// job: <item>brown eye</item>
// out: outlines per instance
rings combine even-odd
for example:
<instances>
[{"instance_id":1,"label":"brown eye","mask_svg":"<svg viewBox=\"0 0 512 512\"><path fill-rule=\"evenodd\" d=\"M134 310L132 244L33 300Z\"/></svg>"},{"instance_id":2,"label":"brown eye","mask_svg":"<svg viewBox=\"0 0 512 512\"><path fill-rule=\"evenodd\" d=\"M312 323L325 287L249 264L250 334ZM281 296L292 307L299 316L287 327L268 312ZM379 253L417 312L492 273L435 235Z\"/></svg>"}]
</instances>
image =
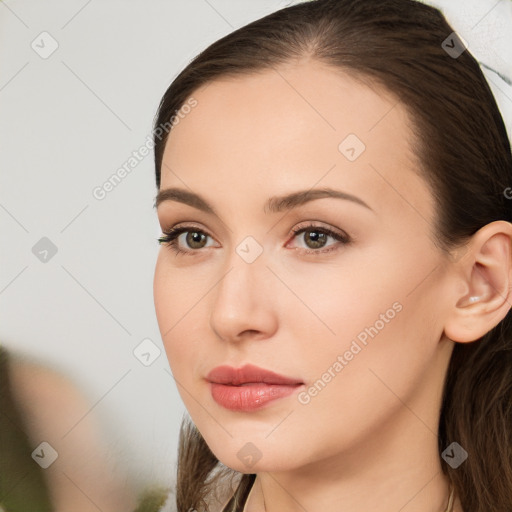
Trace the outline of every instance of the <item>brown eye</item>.
<instances>
[{"instance_id":1,"label":"brown eye","mask_svg":"<svg viewBox=\"0 0 512 512\"><path fill-rule=\"evenodd\" d=\"M322 227L312 224L302 227L298 227L292 230L294 234L294 238L300 241L303 247L293 247L307 254L324 254L328 252L335 251L341 248L341 246L349 244L351 240L347 233L335 231L326 227ZM335 242L333 243L329 243L329 239Z\"/></svg>"},{"instance_id":2,"label":"brown eye","mask_svg":"<svg viewBox=\"0 0 512 512\"><path fill-rule=\"evenodd\" d=\"M308 230L304 231L304 236L303 238L307 246L312 249L318 249L324 247L328 239L328 235L320 230L316 229L312 230Z\"/></svg>"},{"instance_id":3,"label":"brown eye","mask_svg":"<svg viewBox=\"0 0 512 512\"><path fill-rule=\"evenodd\" d=\"M187 254L200 253L199 249L208 248L208 239L211 238L207 233L193 226L183 226L176 228L172 228L164 232L163 236L158 239L158 243L167 245L177 254Z\"/></svg>"},{"instance_id":4,"label":"brown eye","mask_svg":"<svg viewBox=\"0 0 512 512\"><path fill-rule=\"evenodd\" d=\"M188 231L186 235L186 242L189 247L193 249L199 249L204 247L206 243L206 239L207 237L204 233L196 231Z\"/></svg>"}]
</instances>

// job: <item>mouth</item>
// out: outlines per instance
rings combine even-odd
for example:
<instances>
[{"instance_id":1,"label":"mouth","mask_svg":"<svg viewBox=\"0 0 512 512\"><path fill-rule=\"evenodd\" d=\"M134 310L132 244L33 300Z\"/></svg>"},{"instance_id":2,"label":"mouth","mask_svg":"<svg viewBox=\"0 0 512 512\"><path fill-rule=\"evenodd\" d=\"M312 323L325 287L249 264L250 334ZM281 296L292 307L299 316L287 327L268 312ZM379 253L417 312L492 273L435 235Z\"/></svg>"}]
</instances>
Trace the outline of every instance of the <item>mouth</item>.
<instances>
[{"instance_id":1,"label":"mouth","mask_svg":"<svg viewBox=\"0 0 512 512\"><path fill-rule=\"evenodd\" d=\"M247 412L262 408L267 404L272 401L289 396L305 385L300 379L288 377L250 364L237 369L229 366L222 366L214 368L208 375L206 379L209 383L212 398L220 405L225 408L234 411Z\"/></svg>"},{"instance_id":2,"label":"mouth","mask_svg":"<svg viewBox=\"0 0 512 512\"><path fill-rule=\"evenodd\" d=\"M300 388L303 388L303 384L286 385L280 384L270 384L258 382L259 383L246 383L239 385L235 385L214 383L210 383L210 391L213 399L221 406L232 411L247 412L253 411L261 408L273 401L290 396Z\"/></svg>"},{"instance_id":3,"label":"mouth","mask_svg":"<svg viewBox=\"0 0 512 512\"><path fill-rule=\"evenodd\" d=\"M296 385L305 384L299 379L285 376L266 369L249 364L247 364L240 368L236 368L224 365L217 367L210 371L206 378L209 382L236 386L257 384L286 385L292 386Z\"/></svg>"}]
</instances>

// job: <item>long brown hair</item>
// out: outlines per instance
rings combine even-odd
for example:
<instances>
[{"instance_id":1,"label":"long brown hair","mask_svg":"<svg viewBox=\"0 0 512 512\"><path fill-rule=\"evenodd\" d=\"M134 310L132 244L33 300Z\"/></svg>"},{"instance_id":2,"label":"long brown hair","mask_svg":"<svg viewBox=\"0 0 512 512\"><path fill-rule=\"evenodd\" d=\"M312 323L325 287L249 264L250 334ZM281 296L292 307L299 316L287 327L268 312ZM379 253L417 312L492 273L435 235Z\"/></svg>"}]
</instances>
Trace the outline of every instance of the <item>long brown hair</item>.
<instances>
[{"instance_id":1,"label":"long brown hair","mask_svg":"<svg viewBox=\"0 0 512 512\"><path fill-rule=\"evenodd\" d=\"M430 188L437 204L434 231L439 247L446 251L463 244L481 227L496 220L512 221L512 207L504 192L512 183L512 154L504 123L493 95L477 61L467 50L455 57L447 52L443 43L454 31L439 10L413 0L315 0L282 9L232 32L204 50L176 77L163 96L155 120L155 148L156 184L159 189L163 153L168 135L156 136L156 129L169 121L197 88L219 77L236 76L273 68L307 55L336 69L343 69L353 76L380 83L408 108L414 139L414 150L421 164L419 172ZM510 311L498 325L477 341L470 343L456 343L447 372L440 415L438 444L440 454L455 440L468 452L468 459L455 470L441 458L442 470L452 481L465 512L510 512L512 508L512 315ZM209 510L204 497L227 475L240 475L238 496L255 475L238 473L222 466L192 422L183 421L179 444L177 494L178 512Z\"/></svg>"}]
</instances>

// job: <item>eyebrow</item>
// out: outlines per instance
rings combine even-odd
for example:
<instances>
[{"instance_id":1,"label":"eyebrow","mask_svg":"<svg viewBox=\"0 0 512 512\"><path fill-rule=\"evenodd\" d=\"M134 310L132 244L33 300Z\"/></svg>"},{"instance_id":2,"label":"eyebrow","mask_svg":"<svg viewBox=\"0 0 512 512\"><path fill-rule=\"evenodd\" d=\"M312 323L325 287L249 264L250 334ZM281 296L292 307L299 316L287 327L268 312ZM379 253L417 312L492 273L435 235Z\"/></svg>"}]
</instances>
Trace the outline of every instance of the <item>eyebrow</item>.
<instances>
[{"instance_id":1,"label":"eyebrow","mask_svg":"<svg viewBox=\"0 0 512 512\"><path fill-rule=\"evenodd\" d=\"M368 209L374 211L365 201L354 195L341 191L328 188L322 188L320 189L313 189L294 192L283 196L276 196L269 198L264 206L264 213L276 213L292 209L305 204L311 201L324 198L334 198L351 201ZM154 208L156 208L165 201L175 201L186 204L199 210L218 216L215 210L201 195L179 188L168 188L159 191L156 197Z\"/></svg>"}]
</instances>

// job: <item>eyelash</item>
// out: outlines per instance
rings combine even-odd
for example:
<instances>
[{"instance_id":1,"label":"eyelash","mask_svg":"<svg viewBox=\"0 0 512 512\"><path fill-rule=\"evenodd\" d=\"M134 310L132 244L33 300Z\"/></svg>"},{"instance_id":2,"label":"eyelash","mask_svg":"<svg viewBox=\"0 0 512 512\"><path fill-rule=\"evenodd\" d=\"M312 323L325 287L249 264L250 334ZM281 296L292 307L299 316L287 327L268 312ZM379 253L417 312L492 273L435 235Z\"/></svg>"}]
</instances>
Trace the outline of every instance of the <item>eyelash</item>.
<instances>
[{"instance_id":1,"label":"eyelash","mask_svg":"<svg viewBox=\"0 0 512 512\"><path fill-rule=\"evenodd\" d=\"M184 250L179 248L178 243L178 237L183 233L189 232L200 233L210 237L208 233L194 226L181 226L177 228L172 228L163 232L163 236L157 239L158 243L167 245L176 255L196 253L200 251L199 249ZM301 233L310 231L322 233L331 237L345 245L350 243L351 239L348 235L336 232L328 228L317 226L309 223L309 225L295 228L291 230L293 234L293 239ZM326 249L306 249L296 248L307 254L323 254L334 251L339 250L339 245L334 244Z\"/></svg>"}]
</instances>

